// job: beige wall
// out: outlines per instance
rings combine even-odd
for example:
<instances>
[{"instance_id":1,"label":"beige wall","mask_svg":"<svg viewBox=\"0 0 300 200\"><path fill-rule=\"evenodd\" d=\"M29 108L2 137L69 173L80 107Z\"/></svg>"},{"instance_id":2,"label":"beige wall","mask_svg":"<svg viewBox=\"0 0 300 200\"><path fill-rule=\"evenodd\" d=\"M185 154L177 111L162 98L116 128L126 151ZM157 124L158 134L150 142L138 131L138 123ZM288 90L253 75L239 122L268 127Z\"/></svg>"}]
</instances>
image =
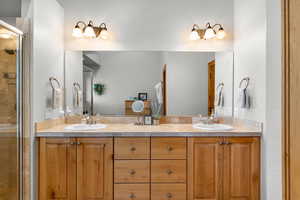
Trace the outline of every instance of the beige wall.
<instances>
[{"instance_id":1,"label":"beige wall","mask_svg":"<svg viewBox=\"0 0 300 200\"><path fill-rule=\"evenodd\" d=\"M11 55L6 52L5 53L5 49L15 50L16 48L16 43L14 39L0 39L0 98L0 124L15 123L16 121L16 79L14 78L5 78L4 75L8 73L14 75L15 77L16 71L16 54Z\"/></svg>"},{"instance_id":2,"label":"beige wall","mask_svg":"<svg viewBox=\"0 0 300 200\"><path fill-rule=\"evenodd\" d=\"M16 124L16 81L15 77L16 73L16 53L12 54L8 54L4 49L16 50L16 39L0 39L0 153L0 199L16 199L17 191L17 144L16 131L13 127L10 131L6 129L11 126L6 124ZM11 78L6 78L4 74L10 74Z\"/></svg>"}]
</instances>

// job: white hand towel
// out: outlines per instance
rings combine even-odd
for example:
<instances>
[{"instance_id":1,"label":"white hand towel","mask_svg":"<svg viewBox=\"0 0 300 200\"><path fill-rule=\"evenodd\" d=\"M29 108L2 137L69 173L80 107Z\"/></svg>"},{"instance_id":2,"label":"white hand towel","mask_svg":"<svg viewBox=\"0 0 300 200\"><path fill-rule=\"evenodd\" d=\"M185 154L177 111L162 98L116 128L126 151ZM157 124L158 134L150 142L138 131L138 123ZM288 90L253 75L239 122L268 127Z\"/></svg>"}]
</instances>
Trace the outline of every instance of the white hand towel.
<instances>
[{"instance_id":1,"label":"white hand towel","mask_svg":"<svg viewBox=\"0 0 300 200\"><path fill-rule=\"evenodd\" d=\"M160 82L156 84L155 87L156 94L157 100L159 104L163 104L163 93L162 89L163 91L162 87L162 83Z\"/></svg>"},{"instance_id":2,"label":"white hand towel","mask_svg":"<svg viewBox=\"0 0 300 200\"><path fill-rule=\"evenodd\" d=\"M64 98L64 93L62 88L57 88L53 89L52 101L52 105L53 109L56 109L63 110Z\"/></svg>"},{"instance_id":3,"label":"white hand towel","mask_svg":"<svg viewBox=\"0 0 300 200\"><path fill-rule=\"evenodd\" d=\"M151 108L154 115L159 115L161 113L161 109L163 102L163 90L162 86L163 87L161 82L160 82L156 84L154 88L155 89L156 97L156 101L154 101L152 102L152 106Z\"/></svg>"},{"instance_id":4,"label":"white hand towel","mask_svg":"<svg viewBox=\"0 0 300 200\"><path fill-rule=\"evenodd\" d=\"M249 94L246 88L244 89L240 89L239 92L239 98L238 103L240 108L250 109L249 108L251 107L251 103L250 99L251 99Z\"/></svg>"},{"instance_id":5,"label":"white hand towel","mask_svg":"<svg viewBox=\"0 0 300 200\"><path fill-rule=\"evenodd\" d=\"M215 106L218 107L223 107L224 105L224 96L223 89L221 88L217 91L215 99Z\"/></svg>"},{"instance_id":6,"label":"white hand towel","mask_svg":"<svg viewBox=\"0 0 300 200\"><path fill-rule=\"evenodd\" d=\"M83 94L81 90L77 89L75 89L74 94L74 107L77 108L82 107L82 96Z\"/></svg>"}]
</instances>

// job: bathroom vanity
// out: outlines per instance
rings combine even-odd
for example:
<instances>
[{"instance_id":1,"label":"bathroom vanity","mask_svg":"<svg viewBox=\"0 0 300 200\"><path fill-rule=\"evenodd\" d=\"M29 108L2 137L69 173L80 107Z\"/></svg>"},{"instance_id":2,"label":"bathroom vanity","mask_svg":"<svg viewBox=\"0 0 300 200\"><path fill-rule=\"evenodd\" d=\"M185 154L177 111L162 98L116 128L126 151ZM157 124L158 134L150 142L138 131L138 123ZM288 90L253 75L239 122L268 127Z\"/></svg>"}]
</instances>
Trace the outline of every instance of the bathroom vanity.
<instances>
[{"instance_id":1,"label":"bathroom vanity","mask_svg":"<svg viewBox=\"0 0 300 200\"><path fill-rule=\"evenodd\" d=\"M52 126L38 125L36 134L39 144L39 200L192 200L231 200L235 199L260 200L260 137L262 130L260 123L233 119L234 97L233 52L146 52L65 51L65 71L66 115L63 122L57 122ZM197 124L194 119L212 115L213 123L216 114L220 116L227 116L228 121L214 124L207 130L204 124ZM160 121L160 125L137 126L133 124L144 124L139 119L150 115ZM85 113L98 116L98 125L86 125L95 122L89 117L82 117ZM79 124L85 119L85 124ZM75 120L76 115L80 117Z\"/></svg>"},{"instance_id":2,"label":"bathroom vanity","mask_svg":"<svg viewBox=\"0 0 300 200\"><path fill-rule=\"evenodd\" d=\"M162 124L158 126L137 126L130 124L108 124L106 128L92 131L65 131L66 124L61 124L50 128L38 130L36 134L39 141L39 199L48 199L85 200L89 199L110 200L190 200L211 199L220 200L241 199L256 200L260 199L260 140L261 130L256 128L234 125L234 130L222 131L205 131L193 128L192 124Z\"/></svg>"}]
</instances>

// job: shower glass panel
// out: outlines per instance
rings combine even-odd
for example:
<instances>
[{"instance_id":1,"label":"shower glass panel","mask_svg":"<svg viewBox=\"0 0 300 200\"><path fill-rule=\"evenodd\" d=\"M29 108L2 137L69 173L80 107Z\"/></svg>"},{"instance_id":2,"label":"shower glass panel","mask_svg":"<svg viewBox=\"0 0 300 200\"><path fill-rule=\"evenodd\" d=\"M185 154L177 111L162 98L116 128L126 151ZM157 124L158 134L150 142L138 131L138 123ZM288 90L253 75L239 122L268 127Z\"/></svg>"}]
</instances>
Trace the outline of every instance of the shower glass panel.
<instances>
[{"instance_id":1,"label":"shower glass panel","mask_svg":"<svg viewBox=\"0 0 300 200\"><path fill-rule=\"evenodd\" d=\"M21 189L21 156L22 158L21 149L22 139L21 118L21 97L20 93L21 75L21 49L22 37L14 28L0 21L0 199L15 200L20 199Z\"/></svg>"}]
</instances>

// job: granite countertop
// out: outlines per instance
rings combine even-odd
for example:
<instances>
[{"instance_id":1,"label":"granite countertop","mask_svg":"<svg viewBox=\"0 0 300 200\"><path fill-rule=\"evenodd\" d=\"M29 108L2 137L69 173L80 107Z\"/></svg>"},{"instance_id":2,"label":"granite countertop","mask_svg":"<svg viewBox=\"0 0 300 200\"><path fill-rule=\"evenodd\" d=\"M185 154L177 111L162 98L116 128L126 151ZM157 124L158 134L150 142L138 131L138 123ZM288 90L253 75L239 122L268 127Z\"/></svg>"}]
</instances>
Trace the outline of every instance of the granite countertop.
<instances>
[{"instance_id":1,"label":"granite countertop","mask_svg":"<svg viewBox=\"0 0 300 200\"><path fill-rule=\"evenodd\" d=\"M240 137L247 137L252 136L257 137L261 136L262 129L258 126L247 126L239 124L240 125L232 125L234 129L229 131L207 131L193 128L193 124L163 124L155 126L137 126L133 124L107 124L106 123L107 127L102 129L90 131L81 131L65 130L66 125L67 126L71 124L61 124L51 128L43 129L36 131L36 137L194 137L192 136L199 137L219 136Z\"/></svg>"}]
</instances>

